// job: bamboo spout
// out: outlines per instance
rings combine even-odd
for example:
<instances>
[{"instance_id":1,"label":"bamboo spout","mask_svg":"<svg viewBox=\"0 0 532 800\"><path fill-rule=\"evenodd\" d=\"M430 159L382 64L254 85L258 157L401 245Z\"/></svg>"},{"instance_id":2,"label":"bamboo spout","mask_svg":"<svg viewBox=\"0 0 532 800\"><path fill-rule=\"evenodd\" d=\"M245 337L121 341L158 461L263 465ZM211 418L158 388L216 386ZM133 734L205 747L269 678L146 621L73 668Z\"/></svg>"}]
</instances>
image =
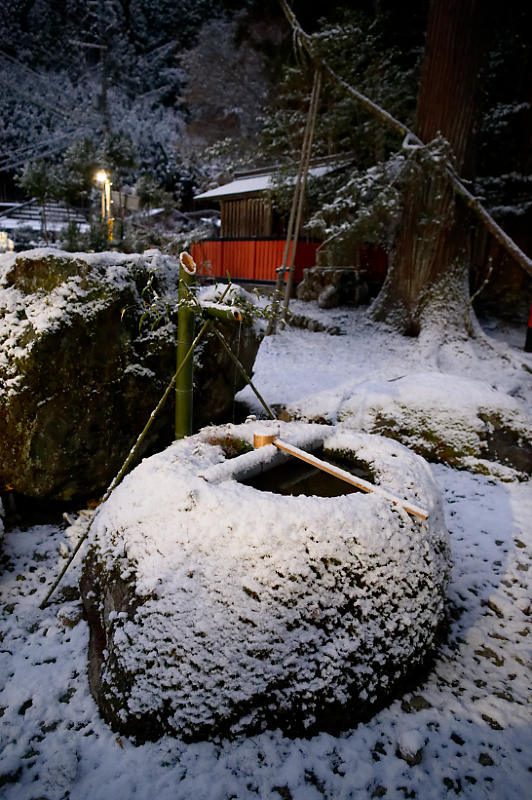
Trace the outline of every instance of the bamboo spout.
<instances>
[{"instance_id":1,"label":"bamboo spout","mask_svg":"<svg viewBox=\"0 0 532 800\"><path fill-rule=\"evenodd\" d=\"M266 434L254 434L253 445L255 449L262 447L269 444L274 444L277 438L277 434L270 435Z\"/></svg>"},{"instance_id":2,"label":"bamboo spout","mask_svg":"<svg viewBox=\"0 0 532 800\"><path fill-rule=\"evenodd\" d=\"M399 506L412 515L424 520L428 519L428 512L421 508L397 497L382 488L352 474L296 447L279 439L276 435L268 435L254 434L254 448L271 444L283 451L366 492L373 493L386 497L391 503Z\"/></svg>"}]
</instances>

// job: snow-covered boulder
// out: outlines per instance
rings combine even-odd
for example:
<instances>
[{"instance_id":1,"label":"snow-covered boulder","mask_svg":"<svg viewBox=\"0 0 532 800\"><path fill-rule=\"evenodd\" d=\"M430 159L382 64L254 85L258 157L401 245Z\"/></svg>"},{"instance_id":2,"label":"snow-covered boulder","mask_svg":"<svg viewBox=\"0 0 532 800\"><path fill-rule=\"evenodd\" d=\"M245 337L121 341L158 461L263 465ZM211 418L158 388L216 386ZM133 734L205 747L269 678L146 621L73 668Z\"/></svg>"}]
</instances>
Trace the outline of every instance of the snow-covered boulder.
<instances>
[{"instance_id":1,"label":"snow-covered boulder","mask_svg":"<svg viewBox=\"0 0 532 800\"><path fill-rule=\"evenodd\" d=\"M191 739L247 734L274 727L296 735L349 724L390 693L401 679L425 661L434 644L444 612L449 552L440 494L425 461L399 444L385 438L322 425L265 423L270 430L304 449L324 442L324 459L338 457L357 466L365 464L377 485L428 510L428 520L421 521L377 494L354 493L335 497L284 496L255 488L241 480L267 468L269 462L291 459L270 445L249 453L256 422L206 429L145 460L126 478L96 515L80 585L91 631L89 674L91 689L104 717L116 730L145 740L168 733Z\"/></svg>"},{"instance_id":2,"label":"snow-covered boulder","mask_svg":"<svg viewBox=\"0 0 532 800\"><path fill-rule=\"evenodd\" d=\"M291 404L284 410L283 417L287 419L341 423L356 430L377 433L397 440L429 460L446 463L454 467L492 474L505 478L523 477L532 474L532 416L519 400L490 386L487 382L444 373L427 372L407 375L390 381L375 380L324 392Z\"/></svg>"},{"instance_id":3,"label":"snow-covered boulder","mask_svg":"<svg viewBox=\"0 0 532 800\"><path fill-rule=\"evenodd\" d=\"M118 253L72 254L50 249L0 255L0 482L6 482L21 494L65 501L95 496L110 483L160 398L175 369L175 323L163 319L153 330L149 319L141 328L139 324L145 309L143 291L150 279L161 297L176 298L177 261L156 251L130 255ZM232 407L234 392L245 385L213 333L204 340L196 362L196 420L199 426L221 420ZM251 371L261 337L255 325L244 322L240 330L238 324L223 323L223 333L235 349L247 370ZM173 428L173 402L168 400L145 442L145 448L161 447L171 441Z\"/></svg>"}]
</instances>

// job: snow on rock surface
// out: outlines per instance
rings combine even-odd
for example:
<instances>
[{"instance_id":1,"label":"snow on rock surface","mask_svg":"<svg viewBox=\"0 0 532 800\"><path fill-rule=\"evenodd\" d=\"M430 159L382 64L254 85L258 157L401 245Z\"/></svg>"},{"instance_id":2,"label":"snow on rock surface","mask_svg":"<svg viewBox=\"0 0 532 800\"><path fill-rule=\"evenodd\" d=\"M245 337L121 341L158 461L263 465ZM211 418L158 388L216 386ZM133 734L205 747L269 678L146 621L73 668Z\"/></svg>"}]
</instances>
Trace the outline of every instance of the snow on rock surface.
<instances>
[{"instance_id":1,"label":"snow on rock surface","mask_svg":"<svg viewBox=\"0 0 532 800\"><path fill-rule=\"evenodd\" d=\"M103 253L71 253L47 248L0 255L0 442L0 483L10 484L20 494L63 501L82 500L98 495L109 485L150 416L175 371L176 319L161 308L157 324L141 324L153 295L147 289L156 291L161 306L176 307L178 266L176 259L153 250L143 254ZM218 421L231 409L235 392L245 384L213 332L209 332L195 351L196 423L202 425ZM243 323L217 322L247 371L251 372L262 334L257 324L245 315ZM152 452L168 444L174 412L169 402L158 416L142 446ZM243 289L238 299L252 303L253 297Z\"/></svg>"},{"instance_id":2,"label":"snow on rock surface","mask_svg":"<svg viewBox=\"0 0 532 800\"><path fill-rule=\"evenodd\" d=\"M377 484L428 509L428 521L413 520L407 513L374 494L354 493L337 497L280 496L231 479L208 483L201 475L225 461L224 448L230 439L248 450L256 425L210 427L146 460L117 488L95 519L91 546L80 585L91 629L90 686L105 717L115 729L144 740L169 732L190 740L253 733L272 727L294 734L341 726L387 695L397 682L427 659L442 620L449 564L448 539L439 492L425 461L397 443L383 438L322 425L260 423L300 447L317 437L324 439L324 451L367 463Z\"/></svg>"},{"instance_id":3,"label":"snow on rock surface","mask_svg":"<svg viewBox=\"0 0 532 800\"><path fill-rule=\"evenodd\" d=\"M532 473L532 444L530 438L532 419L523 403L507 394L496 390L485 381L437 372L420 372L388 380L373 380L342 388L342 394L329 390L290 404L284 414L291 419L326 419L332 422L340 422L357 430L377 433L397 439L426 458L454 466L511 478Z\"/></svg>"}]
</instances>

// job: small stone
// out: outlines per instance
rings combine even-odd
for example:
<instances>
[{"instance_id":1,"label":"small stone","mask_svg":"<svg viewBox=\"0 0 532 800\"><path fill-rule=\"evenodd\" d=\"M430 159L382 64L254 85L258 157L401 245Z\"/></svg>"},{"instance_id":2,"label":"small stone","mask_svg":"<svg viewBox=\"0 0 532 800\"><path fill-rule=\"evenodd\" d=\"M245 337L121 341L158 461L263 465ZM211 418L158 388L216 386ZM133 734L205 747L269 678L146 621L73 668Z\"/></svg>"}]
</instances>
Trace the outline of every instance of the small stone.
<instances>
[{"instance_id":1,"label":"small stone","mask_svg":"<svg viewBox=\"0 0 532 800\"><path fill-rule=\"evenodd\" d=\"M527 598L523 597L516 600L515 604L522 612L524 614L528 616L531 610L530 602Z\"/></svg>"},{"instance_id":2,"label":"small stone","mask_svg":"<svg viewBox=\"0 0 532 800\"><path fill-rule=\"evenodd\" d=\"M422 760L423 750L425 742L420 732L414 729L410 729L400 733L397 743L397 749L396 753L398 757L405 761L411 766L419 764Z\"/></svg>"},{"instance_id":3,"label":"small stone","mask_svg":"<svg viewBox=\"0 0 532 800\"><path fill-rule=\"evenodd\" d=\"M483 766L493 766L494 762L492 758L486 753L481 753L478 759L479 763Z\"/></svg>"},{"instance_id":4,"label":"small stone","mask_svg":"<svg viewBox=\"0 0 532 800\"><path fill-rule=\"evenodd\" d=\"M504 618L504 615L502 611L496 604L493 600L487 600L489 601L482 600L480 605L486 606L492 610L496 615L500 619Z\"/></svg>"},{"instance_id":5,"label":"small stone","mask_svg":"<svg viewBox=\"0 0 532 800\"><path fill-rule=\"evenodd\" d=\"M29 708L33 705L33 702L31 698L30 698L22 704L23 705L19 708L18 713L20 716L24 716L24 715Z\"/></svg>"},{"instance_id":6,"label":"small stone","mask_svg":"<svg viewBox=\"0 0 532 800\"><path fill-rule=\"evenodd\" d=\"M69 558L70 552L69 547L67 546L65 542L61 542L60 547L59 545L58 551L61 557L65 558Z\"/></svg>"},{"instance_id":7,"label":"small stone","mask_svg":"<svg viewBox=\"0 0 532 800\"><path fill-rule=\"evenodd\" d=\"M432 707L430 703L421 695L417 695L412 697L410 701L410 705L414 710L419 711L428 709Z\"/></svg>"},{"instance_id":8,"label":"small stone","mask_svg":"<svg viewBox=\"0 0 532 800\"><path fill-rule=\"evenodd\" d=\"M483 647L474 651L475 654L482 658L489 659L494 665L499 667L503 665L505 661L504 657L499 655L491 648L484 646Z\"/></svg>"},{"instance_id":9,"label":"small stone","mask_svg":"<svg viewBox=\"0 0 532 800\"><path fill-rule=\"evenodd\" d=\"M71 608L62 609L58 612L57 617L58 621L64 626L69 628L73 628L80 622L83 617L83 609L81 605Z\"/></svg>"},{"instance_id":10,"label":"small stone","mask_svg":"<svg viewBox=\"0 0 532 800\"><path fill-rule=\"evenodd\" d=\"M489 725L492 730L504 730L504 727L499 724L498 721L486 714L482 714L482 719Z\"/></svg>"},{"instance_id":11,"label":"small stone","mask_svg":"<svg viewBox=\"0 0 532 800\"><path fill-rule=\"evenodd\" d=\"M325 309L328 308L332 308L338 305L339 301L339 295L337 287L332 285L328 285L321 291L318 297L318 306Z\"/></svg>"}]
</instances>

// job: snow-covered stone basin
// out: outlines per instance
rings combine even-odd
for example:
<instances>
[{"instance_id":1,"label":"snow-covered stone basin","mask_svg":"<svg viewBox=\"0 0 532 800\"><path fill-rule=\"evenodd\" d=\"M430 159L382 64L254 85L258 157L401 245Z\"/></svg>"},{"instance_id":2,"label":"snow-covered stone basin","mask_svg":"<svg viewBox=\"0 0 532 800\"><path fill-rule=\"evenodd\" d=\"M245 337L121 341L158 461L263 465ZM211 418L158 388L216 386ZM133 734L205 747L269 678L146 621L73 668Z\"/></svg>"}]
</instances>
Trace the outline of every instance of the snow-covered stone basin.
<instances>
[{"instance_id":1,"label":"snow-covered stone basin","mask_svg":"<svg viewBox=\"0 0 532 800\"><path fill-rule=\"evenodd\" d=\"M449 563L448 539L439 492L425 461L401 445L382 437L328 426L274 422L266 425L303 449L323 438L325 451L366 463L378 484L429 511L428 521L416 519L378 495L358 493L332 498L283 496L257 490L228 477L238 463L263 463L272 457L273 446L226 460L227 442L252 443L256 423L206 429L144 461L116 490L94 520L91 548L84 565L81 589L91 628L89 671L92 690L105 718L118 730L145 740L167 732L189 739L248 734L276 726L293 735L350 724L427 658L442 620Z\"/></svg>"}]
</instances>

